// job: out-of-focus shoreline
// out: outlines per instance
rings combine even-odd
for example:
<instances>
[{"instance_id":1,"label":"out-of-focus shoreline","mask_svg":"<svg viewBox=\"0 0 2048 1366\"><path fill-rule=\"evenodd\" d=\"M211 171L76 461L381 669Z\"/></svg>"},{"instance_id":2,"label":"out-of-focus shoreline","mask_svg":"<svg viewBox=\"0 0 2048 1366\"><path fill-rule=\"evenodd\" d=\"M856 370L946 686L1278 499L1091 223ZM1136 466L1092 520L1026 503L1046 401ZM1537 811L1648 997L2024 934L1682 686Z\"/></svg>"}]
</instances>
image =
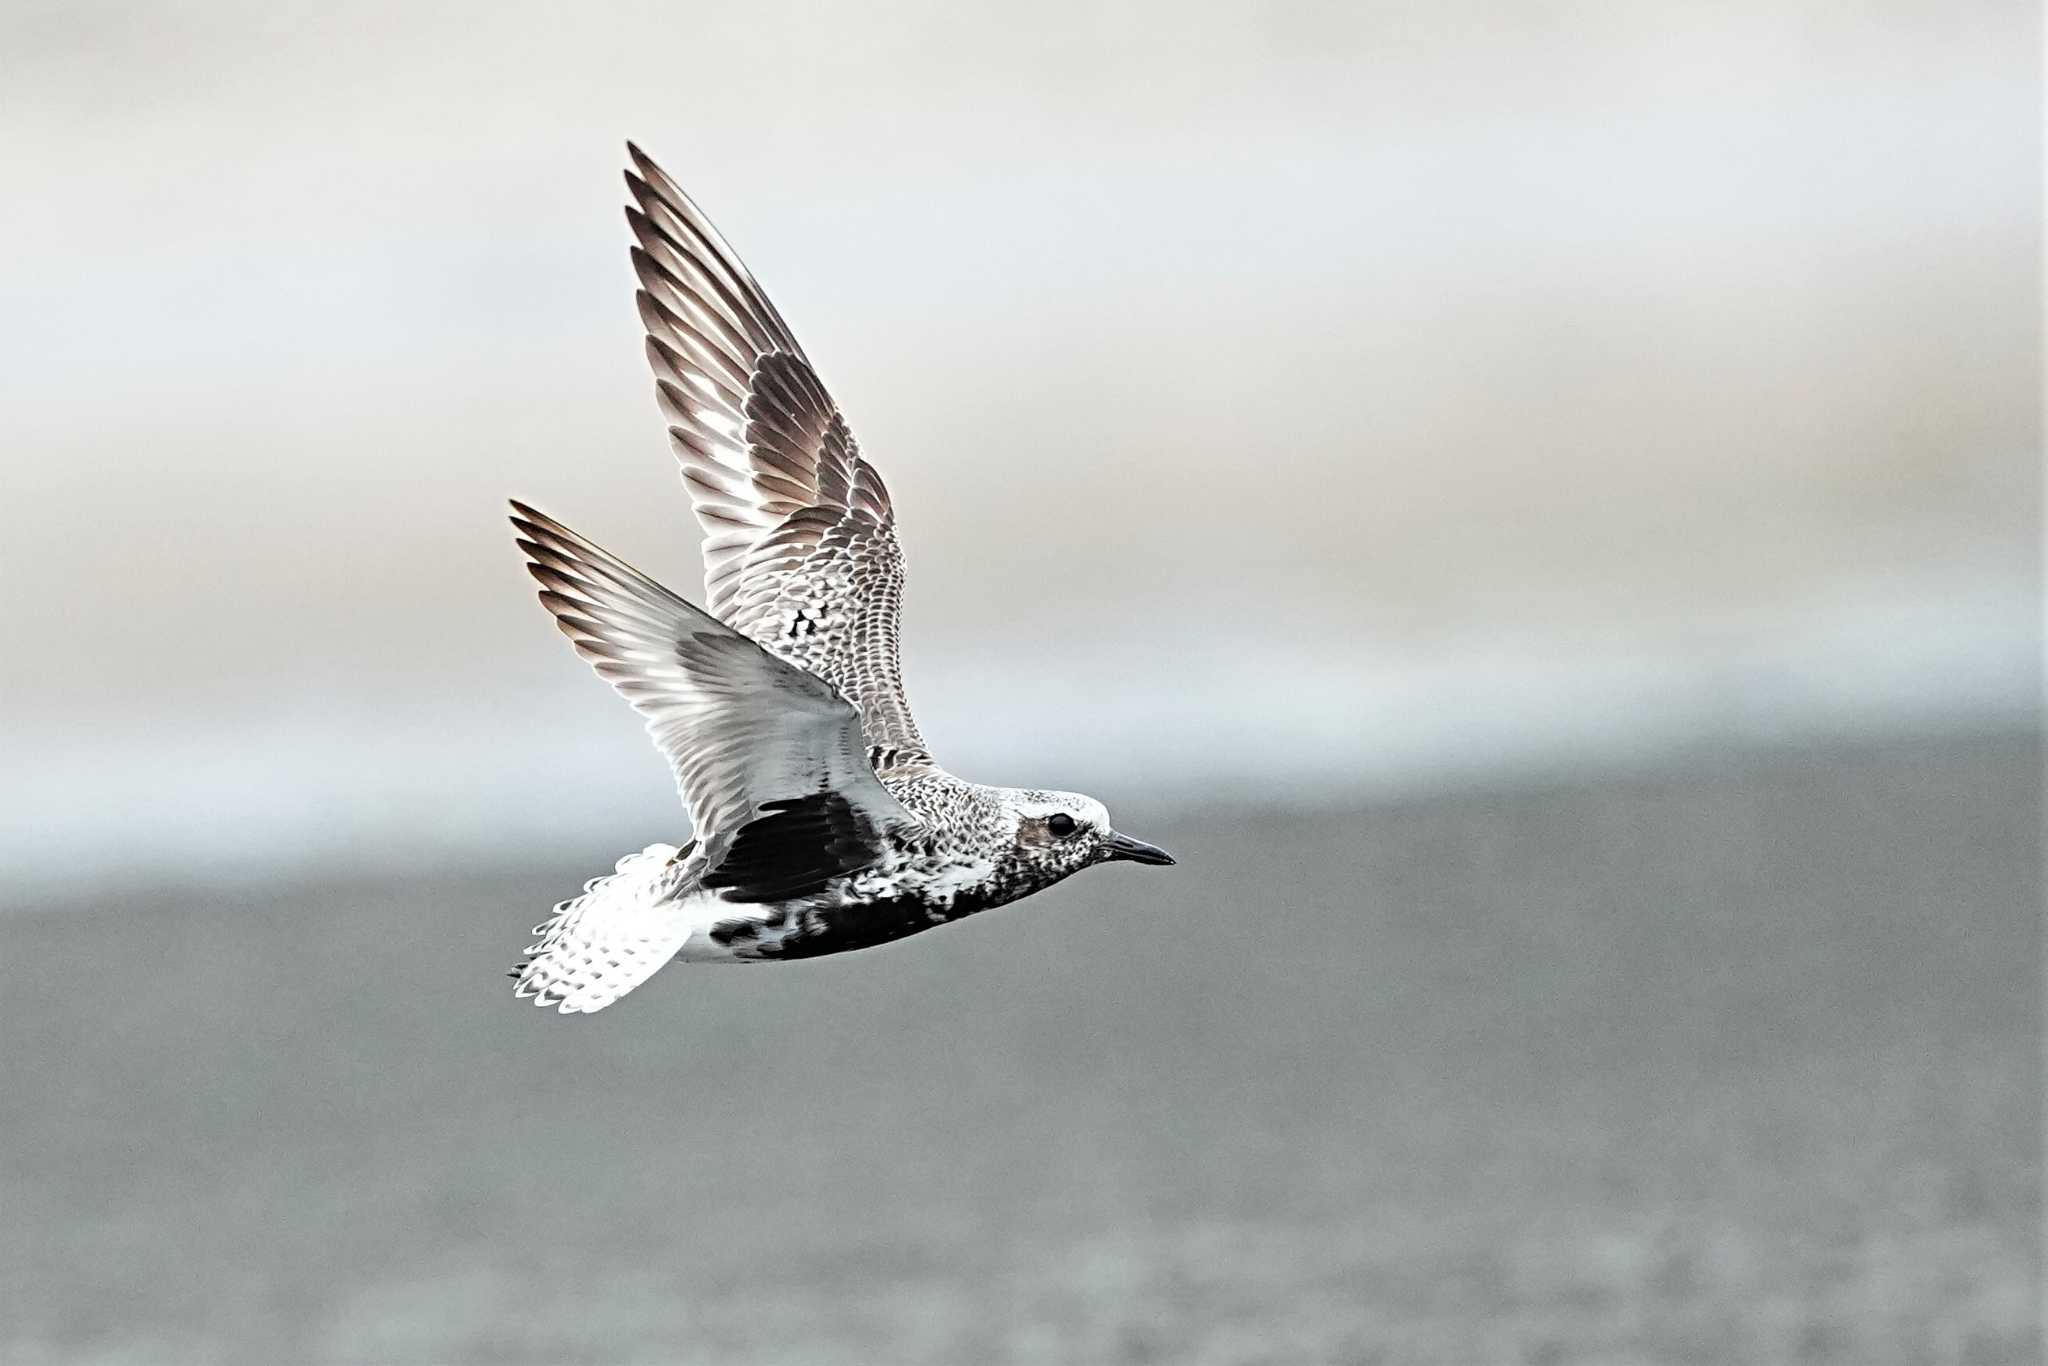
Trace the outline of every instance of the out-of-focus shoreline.
<instances>
[{"instance_id":1,"label":"out-of-focus shoreline","mask_svg":"<svg viewBox=\"0 0 2048 1366\"><path fill-rule=\"evenodd\" d=\"M1615 753L1570 765L1540 763L1439 771L1380 787L1365 782L1348 790L1309 787L1292 794L1265 791L1247 802L1219 785L1180 785L1154 791L1122 783L1117 807L1193 829L1251 818L1284 820L1303 813L1372 815L1566 792L1665 788L1692 783L1723 784L1790 766L1851 764L1895 756L2021 758L2040 768L2043 737L2038 727L1956 719L1953 725L1885 735L1819 734L1771 739L1701 740ZM253 856L241 864L215 862L203 870L173 862L141 865L126 861L11 879L0 915L67 914L146 902L202 902L219 893L241 900L261 892L313 895L400 883L423 887L556 879L576 868L578 881L646 843L683 838L688 829L659 780L652 805L637 812L619 812L619 839L529 840L481 850L466 840L445 851L415 848L366 849L358 862L326 853L297 862Z\"/></svg>"}]
</instances>

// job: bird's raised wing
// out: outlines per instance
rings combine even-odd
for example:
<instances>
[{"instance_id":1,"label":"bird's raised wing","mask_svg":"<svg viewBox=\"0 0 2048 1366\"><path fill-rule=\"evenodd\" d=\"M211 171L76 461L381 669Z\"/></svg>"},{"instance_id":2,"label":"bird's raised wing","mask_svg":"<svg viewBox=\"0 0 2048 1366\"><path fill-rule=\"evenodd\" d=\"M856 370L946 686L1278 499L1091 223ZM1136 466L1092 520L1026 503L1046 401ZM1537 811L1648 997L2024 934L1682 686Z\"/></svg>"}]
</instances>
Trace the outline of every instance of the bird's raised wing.
<instances>
[{"instance_id":1,"label":"bird's raised wing","mask_svg":"<svg viewBox=\"0 0 2048 1366\"><path fill-rule=\"evenodd\" d=\"M703 857L702 887L728 889L735 900L770 902L812 894L831 879L866 867L879 855L884 831L914 829L918 823L879 782L864 753L859 713L824 680L786 662L550 518L515 501L513 519L543 602L575 647L645 719L649 732L671 763Z\"/></svg>"},{"instance_id":2,"label":"bird's raised wing","mask_svg":"<svg viewBox=\"0 0 2048 1366\"><path fill-rule=\"evenodd\" d=\"M692 201L648 157L629 144L633 263L641 285L637 298L659 396L684 479L703 529L707 600L713 615L844 693L860 710L871 764L879 772L932 764L902 691L898 643L902 561L889 494L787 326L745 266Z\"/></svg>"}]
</instances>

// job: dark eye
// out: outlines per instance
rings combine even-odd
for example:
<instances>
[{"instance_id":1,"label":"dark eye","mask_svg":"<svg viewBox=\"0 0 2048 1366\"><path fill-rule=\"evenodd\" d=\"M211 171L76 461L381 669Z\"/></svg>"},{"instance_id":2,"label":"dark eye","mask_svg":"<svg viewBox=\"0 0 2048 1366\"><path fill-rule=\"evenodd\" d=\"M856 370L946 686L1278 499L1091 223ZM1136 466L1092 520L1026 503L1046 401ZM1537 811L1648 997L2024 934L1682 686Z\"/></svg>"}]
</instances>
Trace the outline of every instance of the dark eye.
<instances>
[{"instance_id":1,"label":"dark eye","mask_svg":"<svg viewBox=\"0 0 2048 1366\"><path fill-rule=\"evenodd\" d=\"M1051 834L1058 838L1065 838L1073 834L1076 828L1076 823L1072 817L1064 813L1056 813L1048 818L1047 826Z\"/></svg>"}]
</instances>

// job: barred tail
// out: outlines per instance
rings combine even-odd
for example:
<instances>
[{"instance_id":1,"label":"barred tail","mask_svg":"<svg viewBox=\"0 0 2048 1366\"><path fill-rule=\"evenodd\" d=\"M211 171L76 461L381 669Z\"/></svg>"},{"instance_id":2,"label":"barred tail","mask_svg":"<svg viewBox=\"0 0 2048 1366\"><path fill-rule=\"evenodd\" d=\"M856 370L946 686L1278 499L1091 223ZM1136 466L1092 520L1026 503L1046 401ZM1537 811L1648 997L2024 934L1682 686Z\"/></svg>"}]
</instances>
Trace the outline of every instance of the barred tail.
<instances>
[{"instance_id":1,"label":"barred tail","mask_svg":"<svg viewBox=\"0 0 2048 1366\"><path fill-rule=\"evenodd\" d=\"M614 874L589 881L582 895L557 905L553 917L533 929L537 940L525 950L530 957L514 970L515 995L566 1014L599 1011L648 979L676 954L691 933L692 919L677 895L690 875L685 866L688 849L658 843L620 860Z\"/></svg>"}]
</instances>

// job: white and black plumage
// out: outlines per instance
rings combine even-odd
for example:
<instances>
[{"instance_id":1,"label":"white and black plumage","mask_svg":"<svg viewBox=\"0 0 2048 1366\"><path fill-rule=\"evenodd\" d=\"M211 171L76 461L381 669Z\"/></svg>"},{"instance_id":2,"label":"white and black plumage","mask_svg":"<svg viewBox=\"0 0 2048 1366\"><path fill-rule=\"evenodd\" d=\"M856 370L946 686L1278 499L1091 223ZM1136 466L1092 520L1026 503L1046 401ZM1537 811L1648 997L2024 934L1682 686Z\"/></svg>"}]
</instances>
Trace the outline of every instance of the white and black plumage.
<instances>
[{"instance_id":1,"label":"white and black plumage","mask_svg":"<svg viewBox=\"0 0 2048 1366\"><path fill-rule=\"evenodd\" d=\"M640 714L672 767L694 831L688 844L649 846L557 908L514 975L517 994L568 1013L601 1010L671 960L749 962L819 956L888 942L1033 893L1097 862L1173 863L1165 851L1113 831L1103 804L1080 794L981 786L950 776L931 759L903 696L897 646L903 567L889 495L789 329L743 264L686 194L630 144L632 255L648 356L676 455L703 531L708 611L698 608L543 514L515 501L513 519L543 602L578 650Z\"/></svg>"}]
</instances>

